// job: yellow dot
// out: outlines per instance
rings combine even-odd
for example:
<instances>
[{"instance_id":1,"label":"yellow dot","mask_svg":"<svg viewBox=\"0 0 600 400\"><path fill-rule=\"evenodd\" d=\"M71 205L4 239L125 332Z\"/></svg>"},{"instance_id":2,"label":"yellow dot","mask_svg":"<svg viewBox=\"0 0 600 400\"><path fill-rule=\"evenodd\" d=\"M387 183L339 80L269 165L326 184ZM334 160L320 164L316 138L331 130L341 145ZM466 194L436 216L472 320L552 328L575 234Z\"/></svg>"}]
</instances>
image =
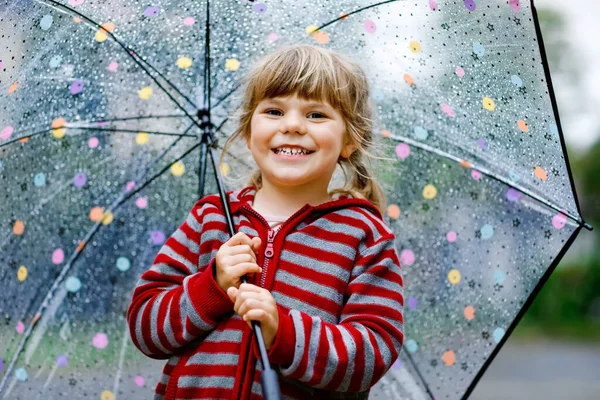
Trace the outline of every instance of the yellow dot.
<instances>
[{"instance_id":1,"label":"yellow dot","mask_svg":"<svg viewBox=\"0 0 600 400\"><path fill-rule=\"evenodd\" d=\"M238 60L234 58L230 59L229 58L226 62L225 67L227 70L234 71L238 70L240 64Z\"/></svg>"},{"instance_id":2,"label":"yellow dot","mask_svg":"<svg viewBox=\"0 0 600 400\"><path fill-rule=\"evenodd\" d=\"M178 161L171 166L171 173L175 176L180 176L184 174L185 170L185 166L182 162Z\"/></svg>"},{"instance_id":3,"label":"yellow dot","mask_svg":"<svg viewBox=\"0 0 600 400\"><path fill-rule=\"evenodd\" d=\"M444 353L442 359L445 365L447 366L451 366L455 364L456 358L455 354L453 351L449 350L445 352Z\"/></svg>"},{"instance_id":4,"label":"yellow dot","mask_svg":"<svg viewBox=\"0 0 600 400\"><path fill-rule=\"evenodd\" d=\"M543 181L546 181L547 179L547 175L546 171L542 168L538 166L534 168L534 175L538 178Z\"/></svg>"},{"instance_id":5,"label":"yellow dot","mask_svg":"<svg viewBox=\"0 0 600 400\"><path fill-rule=\"evenodd\" d=\"M400 208L399 206L395 204L392 204L387 207L387 215L392 219L398 219L400 216Z\"/></svg>"},{"instance_id":6,"label":"yellow dot","mask_svg":"<svg viewBox=\"0 0 600 400\"><path fill-rule=\"evenodd\" d=\"M144 100L148 100L152 95L152 87L148 86L143 88L138 92L140 99Z\"/></svg>"},{"instance_id":7,"label":"yellow dot","mask_svg":"<svg viewBox=\"0 0 600 400\"><path fill-rule=\"evenodd\" d=\"M108 390L104 390L101 394L101 400L114 400L115 398L112 392Z\"/></svg>"},{"instance_id":8,"label":"yellow dot","mask_svg":"<svg viewBox=\"0 0 600 400\"><path fill-rule=\"evenodd\" d=\"M427 199L432 199L436 197L437 195L437 191L436 187L430 184L429 184L425 186L423 190L423 197Z\"/></svg>"},{"instance_id":9,"label":"yellow dot","mask_svg":"<svg viewBox=\"0 0 600 400\"><path fill-rule=\"evenodd\" d=\"M182 57L178 59L177 62L178 67L182 69L186 69L192 66L192 61L190 58L186 57Z\"/></svg>"},{"instance_id":10,"label":"yellow dot","mask_svg":"<svg viewBox=\"0 0 600 400\"><path fill-rule=\"evenodd\" d=\"M454 285L459 283L461 279L461 276L460 271L457 270L457 269L453 269L449 271L448 275L448 279L450 283Z\"/></svg>"},{"instance_id":11,"label":"yellow dot","mask_svg":"<svg viewBox=\"0 0 600 400\"><path fill-rule=\"evenodd\" d=\"M22 282L26 279L28 275L28 271L26 267L23 265L21 266L20 266L18 270L17 275L19 281Z\"/></svg>"},{"instance_id":12,"label":"yellow dot","mask_svg":"<svg viewBox=\"0 0 600 400\"><path fill-rule=\"evenodd\" d=\"M142 145L147 143L149 139L149 134L145 132L139 132L136 136L136 142L138 145Z\"/></svg>"},{"instance_id":13,"label":"yellow dot","mask_svg":"<svg viewBox=\"0 0 600 400\"><path fill-rule=\"evenodd\" d=\"M18 236L22 235L24 232L24 224L22 220L18 220L14 223L13 228L13 233Z\"/></svg>"},{"instance_id":14,"label":"yellow dot","mask_svg":"<svg viewBox=\"0 0 600 400\"><path fill-rule=\"evenodd\" d=\"M310 25L305 28L305 32L308 34L311 34L318 30L318 26L314 25Z\"/></svg>"},{"instance_id":15,"label":"yellow dot","mask_svg":"<svg viewBox=\"0 0 600 400\"><path fill-rule=\"evenodd\" d=\"M225 163L221 163L220 166L220 171L223 176L225 176L229 175L230 171L230 169L229 165Z\"/></svg>"},{"instance_id":16,"label":"yellow dot","mask_svg":"<svg viewBox=\"0 0 600 400\"><path fill-rule=\"evenodd\" d=\"M419 53L421 50L421 44L417 41L413 41L411 42L410 43L410 47L411 51L415 54Z\"/></svg>"},{"instance_id":17,"label":"yellow dot","mask_svg":"<svg viewBox=\"0 0 600 400\"><path fill-rule=\"evenodd\" d=\"M54 129L52 130L52 134L55 138L60 139L64 137L66 133L66 129L64 128L60 128L58 129Z\"/></svg>"},{"instance_id":18,"label":"yellow dot","mask_svg":"<svg viewBox=\"0 0 600 400\"><path fill-rule=\"evenodd\" d=\"M467 306L464 310L464 315L466 319L470 321L474 319L475 315L475 310L473 306Z\"/></svg>"},{"instance_id":19,"label":"yellow dot","mask_svg":"<svg viewBox=\"0 0 600 400\"><path fill-rule=\"evenodd\" d=\"M484 108L489 111L494 111L495 109L495 103L492 99L488 97L484 97L482 101L483 105Z\"/></svg>"},{"instance_id":20,"label":"yellow dot","mask_svg":"<svg viewBox=\"0 0 600 400\"><path fill-rule=\"evenodd\" d=\"M107 40L108 36L104 31L100 30L96 32L95 36L95 40L100 43L101 43Z\"/></svg>"},{"instance_id":21,"label":"yellow dot","mask_svg":"<svg viewBox=\"0 0 600 400\"><path fill-rule=\"evenodd\" d=\"M91 221L96 222L97 222L101 221L104 215L104 209L101 207L97 206L97 207L92 208L89 215Z\"/></svg>"},{"instance_id":22,"label":"yellow dot","mask_svg":"<svg viewBox=\"0 0 600 400\"><path fill-rule=\"evenodd\" d=\"M107 211L103 216L101 221L103 225L108 225L113 221L114 217L114 215L109 211Z\"/></svg>"}]
</instances>

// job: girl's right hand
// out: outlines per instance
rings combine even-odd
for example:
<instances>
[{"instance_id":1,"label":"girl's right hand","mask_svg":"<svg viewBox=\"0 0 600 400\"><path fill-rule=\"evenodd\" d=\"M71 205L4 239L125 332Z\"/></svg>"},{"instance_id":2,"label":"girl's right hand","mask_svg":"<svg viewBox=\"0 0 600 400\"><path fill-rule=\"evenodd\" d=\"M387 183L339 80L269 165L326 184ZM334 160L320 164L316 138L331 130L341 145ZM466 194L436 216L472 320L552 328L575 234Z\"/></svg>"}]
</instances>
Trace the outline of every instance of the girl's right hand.
<instances>
[{"instance_id":1,"label":"girl's right hand","mask_svg":"<svg viewBox=\"0 0 600 400\"><path fill-rule=\"evenodd\" d=\"M227 292L228 287L235 286L238 290L241 283L241 277L247 274L256 273L261 273L262 269L257 264L257 260L256 255L260 249L261 241L259 237L255 237L251 239L243 232L238 232L219 248L216 257L216 275L215 280L223 291Z\"/></svg>"}]
</instances>

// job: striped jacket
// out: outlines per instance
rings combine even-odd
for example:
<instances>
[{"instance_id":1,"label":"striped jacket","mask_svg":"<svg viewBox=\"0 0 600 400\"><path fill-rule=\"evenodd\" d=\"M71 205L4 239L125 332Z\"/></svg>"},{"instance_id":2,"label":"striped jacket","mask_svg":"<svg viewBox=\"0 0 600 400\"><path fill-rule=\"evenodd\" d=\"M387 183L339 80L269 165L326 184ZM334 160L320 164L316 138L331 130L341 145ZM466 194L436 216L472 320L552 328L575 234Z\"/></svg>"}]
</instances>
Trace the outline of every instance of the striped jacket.
<instances>
[{"instance_id":1,"label":"striped jacket","mask_svg":"<svg viewBox=\"0 0 600 400\"><path fill-rule=\"evenodd\" d=\"M257 189L249 186L238 191L227 192L236 230L246 233L250 237L259 236L264 250L258 253L257 262L264 270L247 281L269 290L276 301L279 313L279 327L273 345L268 354L272 367L278 374L282 399L368 398L369 390L389 369L398 357L403 343L403 283L394 235L377 208L369 201L344 195L317 206L306 204L287 220L278 231L272 230L262 216L251 207ZM155 399L262 399L260 356L252 328L233 311L234 304L216 282L213 271L217 250L230 238L220 197L215 194L204 197L195 204L186 219L161 248L150 269L143 273L134 291L127 315L132 341L141 352L154 359L168 359L156 389Z\"/></svg>"}]
</instances>

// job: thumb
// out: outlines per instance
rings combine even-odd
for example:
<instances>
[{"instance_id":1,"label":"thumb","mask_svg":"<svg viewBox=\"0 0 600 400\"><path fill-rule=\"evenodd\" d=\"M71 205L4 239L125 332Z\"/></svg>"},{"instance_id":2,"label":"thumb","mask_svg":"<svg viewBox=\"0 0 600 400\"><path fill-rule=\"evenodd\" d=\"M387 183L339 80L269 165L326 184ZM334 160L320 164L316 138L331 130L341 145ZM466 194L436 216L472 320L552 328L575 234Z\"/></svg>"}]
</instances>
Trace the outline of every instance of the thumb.
<instances>
[{"instance_id":1,"label":"thumb","mask_svg":"<svg viewBox=\"0 0 600 400\"><path fill-rule=\"evenodd\" d=\"M260 250L261 240L259 237L255 237L253 238L252 239L253 249L256 251Z\"/></svg>"},{"instance_id":2,"label":"thumb","mask_svg":"<svg viewBox=\"0 0 600 400\"><path fill-rule=\"evenodd\" d=\"M235 299L236 294L238 290L233 286L232 286L228 288L226 292L232 301L236 300Z\"/></svg>"}]
</instances>

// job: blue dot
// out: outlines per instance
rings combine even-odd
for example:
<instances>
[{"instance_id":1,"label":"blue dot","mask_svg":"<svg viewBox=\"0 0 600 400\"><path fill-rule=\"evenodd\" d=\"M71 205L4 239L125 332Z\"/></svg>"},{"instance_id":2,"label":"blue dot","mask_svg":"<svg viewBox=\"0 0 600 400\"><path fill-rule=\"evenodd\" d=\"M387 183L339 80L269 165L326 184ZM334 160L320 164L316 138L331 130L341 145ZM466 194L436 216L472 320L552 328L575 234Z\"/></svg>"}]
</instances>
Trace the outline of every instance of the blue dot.
<instances>
[{"instance_id":1,"label":"blue dot","mask_svg":"<svg viewBox=\"0 0 600 400\"><path fill-rule=\"evenodd\" d=\"M79 291L82 285L80 280L76 277L72 276L68 278L67 279L65 283L65 287L68 291L73 293Z\"/></svg>"},{"instance_id":2,"label":"blue dot","mask_svg":"<svg viewBox=\"0 0 600 400\"><path fill-rule=\"evenodd\" d=\"M46 183L46 177L44 173L39 173L35 175L34 180L34 185L37 187L41 187L45 185Z\"/></svg>"},{"instance_id":3,"label":"blue dot","mask_svg":"<svg viewBox=\"0 0 600 400\"><path fill-rule=\"evenodd\" d=\"M505 330L501 328L496 328L493 333L493 340L497 343L499 343L502 339L505 333Z\"/></svg>"},{"instance_id":4,"label":"blue dot","mask_svg":"<svg viewBox=\"0 0 600 400\"><path fill-rule=\"evenodd\" d=\"M0 169L2 169L3 165L2 161L0 159Z\"/></svg>"},{"instance_id":5,"label":"blue dot","mask_svg":"<svg viewBox=\"0 0 600 400\"><path fill-rule=\"evenodd\" d=\"M558 126L555 124L551 124L550 129L551 129L551 133L555 135L556 136L560 135L559 134Z\"/></svg>"},{"instance_id":6,"label":"blue dot","mask_svg":"<svg viewBox=\"0 0 600 400\"><path fill-rule=\"evenodd\" d=\"M28 379L28 375L25 369L24 368L20 368L15 371L15 376L17 380L21 381L25 381Z\"/></svg>"},{"instance_id":7,"label":"blue dot","mask_svg":"<svg viewBox=\"0 0 600 400\"><path fill-rule=\"evenodd\" d=\"M410 339L406 341L404 346L408 352L413 353L415 353L418 349L418 345L416 341L412 339Z\"/></svg>"},{"instance_id":8,"label":"blue dot","mask_svg":"<svg viewBox=\"0 0 600 400\"><path fill-rule=\"evenodd\" d=\"M480 231L481 233L481 238L485 240L487 240L491 238L494 234L494 229L492 225L488 224L487 224L483 226Z\"/></svg>"},{"instance_id":9,"label":"blue dot","mask_svg":"<svg viewBox=\"0 0 600 400\"><path fill-rule=\"evenodd\" d=\"M521 78L519 76L515 75L514 74L511 78L512 83L518 87L522 87L523 86L523 82Z\"/></svg>"},{"instance_id":10,"label":"blue dot","mask_svg":"<svg viewBox=\"0 0 600 400\"><path fill-rule=\"evenodd\" d=\"M428 131L423 128L419 126L418 126L414 128L413 132L416 139L421 140L426 140L428 136Z\"/></svg>"},{"instance_id":11,"label":"blue dot","mask_svg":"<svg viewBox=\"0 0 600 400\"><path fill-rule=\"evenodd\" d=\"M509 177L511 180L511 181L515 182L515 183L520 181L520 176L515 173L516 172L510 171L509 173Z\"/></svg>"},{"instance_id":12,"label":"blue dot","mask_svg":"<svg viewBox=\"0 0 600 400\"><path fill-rule=\"evenodd\" d=\"M124 272L130 269L131 265L130 261L125 257L119 257L116 262L116 266L120 271Z\"/></svg>"},{"instance_id":13,"label":"blue dot","mask_svg":"<svg viewBox=\"0 0 600 400\"><path fill-rule=\"evenodd\" d=\"M60 64L62 60L62 58L60 55L56 55L50 59L49 66L52 68L57 68Z\"/></svg>"},{"instance_id":14,"label":"blue dot","mask_svg":"<svg viewBox=\"0 0 600 400\"><path fill-rule=\"evenodd\" d=\"M494 280L496 284L502 284L505 280L505 275L504 271L499 271L501 270L494 272Z\"/></svg>"},{"instance_id":15,"label":"blue dot","mask_svg":"<svg viewBox=\"0 0 600 400\"><path fill-rule=\"evenodd\" d=\"M484 46L480 43L478 42L474 42L473 45L473 51L476 55L481 57L482 56L485 54L485 50Z\"/></svg>"},{"instance_id":16,"label":"blue dot","mask_svg":"<svg viewBox=\"0 0 600 400\"><path fill-rule=\"evenodd\" d=\"M53 22L53 17L50 15L45 15L40 21L40 28L45 31L49 29L51 26Z\"/></svg>"}]
</instances>

